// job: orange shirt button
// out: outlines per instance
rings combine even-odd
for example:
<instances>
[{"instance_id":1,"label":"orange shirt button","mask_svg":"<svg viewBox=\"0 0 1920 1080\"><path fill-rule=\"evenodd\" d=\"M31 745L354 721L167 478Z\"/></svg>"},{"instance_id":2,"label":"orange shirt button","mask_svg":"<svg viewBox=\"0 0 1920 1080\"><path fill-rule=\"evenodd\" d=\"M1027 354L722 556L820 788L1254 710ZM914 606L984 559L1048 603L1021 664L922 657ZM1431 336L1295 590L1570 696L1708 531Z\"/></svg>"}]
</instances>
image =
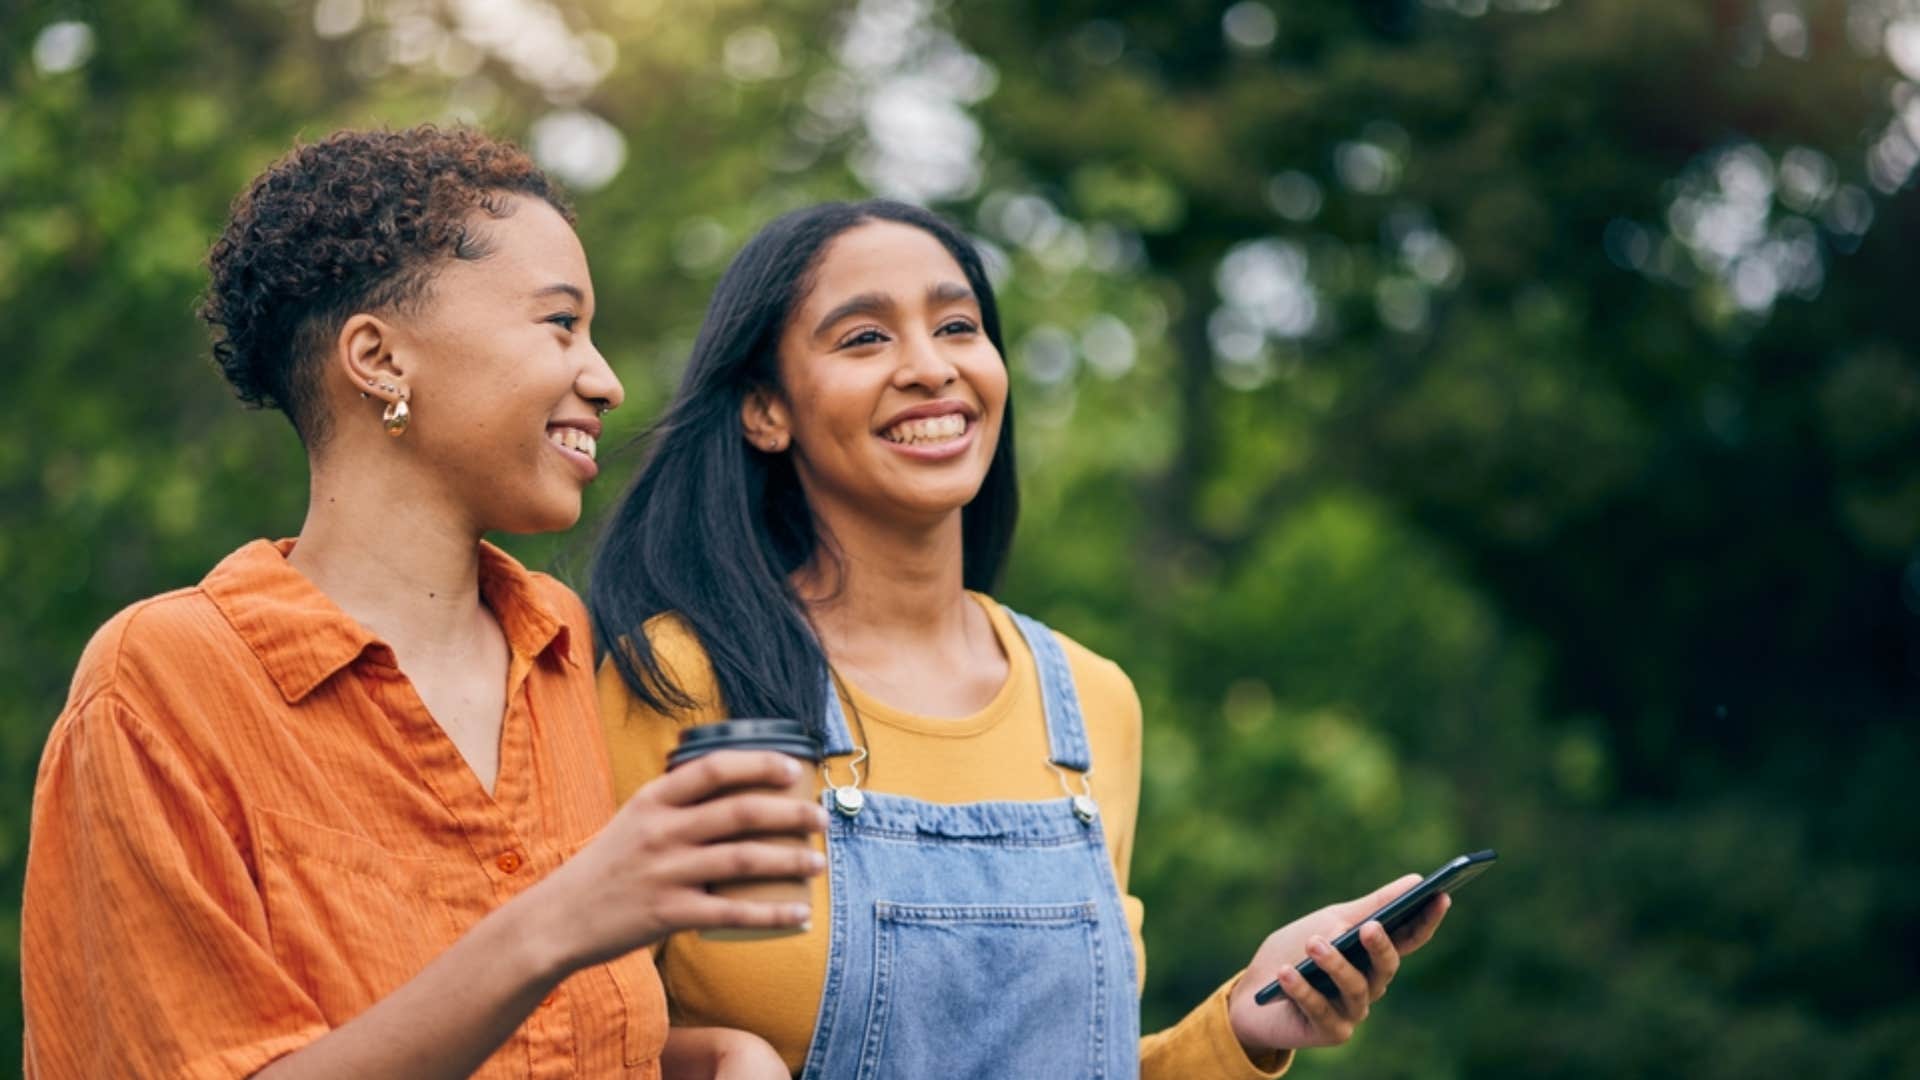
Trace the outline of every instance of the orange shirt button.
<instances>
[{"instance_id":1,"label":"orange shirt button","mask_svg":"<svg viewBox=\"0 0 1920 1080\"><path fill-rule=\"evenodd\" d=\"M496 864L503 873L513 874L522 866L522 859L517 852L510 851L498 856Z\"/></svg>"}]
</instances>

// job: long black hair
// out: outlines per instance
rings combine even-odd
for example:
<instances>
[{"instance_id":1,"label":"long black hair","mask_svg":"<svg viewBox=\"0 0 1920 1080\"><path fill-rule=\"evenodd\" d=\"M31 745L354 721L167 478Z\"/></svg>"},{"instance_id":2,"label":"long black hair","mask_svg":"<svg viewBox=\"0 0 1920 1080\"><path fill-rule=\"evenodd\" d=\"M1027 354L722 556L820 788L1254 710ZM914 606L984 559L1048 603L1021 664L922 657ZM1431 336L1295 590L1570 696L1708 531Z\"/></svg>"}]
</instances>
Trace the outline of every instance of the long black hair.
<instances>
[{"instance_id":1,"label":"long black hair","mask_svg":"<svg viewBox=\"0 0 1920 1080\"><path fill-rule=\"evenodd\" d=\"M642 629L649 618L672 612L684 620L711 659L723 705L732 716L795 717L819 732L824 712L824 655L789 576L813 558L822 541L789 455L761 453L747 443L742 425L742 400L754 389L779 387L778 345L789 319L811 288L817 259L835 236L876 219L914 226L935 237L959 264L977 300L987 338L1006 357L994 294L976 248L957 228L928 210L884 199L855 203L826 203L788 213L768 224L736 255L716 288L674 401L647 435L651 445L637 477L607 522L594 555L588 598L595 634L636 697L659 713L691 708L691 697L664 672ZM1018 505L1010 399L990 466L976 497L962 510L964 582L969 589L991 591L1012 541Z\"/></svg>"}]
</instances>

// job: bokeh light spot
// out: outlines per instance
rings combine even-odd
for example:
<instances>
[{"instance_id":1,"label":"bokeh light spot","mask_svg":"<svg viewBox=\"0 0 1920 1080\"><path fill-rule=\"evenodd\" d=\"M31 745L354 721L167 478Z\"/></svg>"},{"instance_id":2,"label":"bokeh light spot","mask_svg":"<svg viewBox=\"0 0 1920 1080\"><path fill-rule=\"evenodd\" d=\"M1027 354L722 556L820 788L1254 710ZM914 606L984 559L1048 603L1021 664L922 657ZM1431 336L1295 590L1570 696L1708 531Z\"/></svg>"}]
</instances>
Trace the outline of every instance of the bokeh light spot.
<instances>
[{"instance_id":1,"label":"bokeh light spot","mask_svg":"<svg viewBox=\"0 0 1920 1080\"><path fill-rule=\"evenodd\" d=\"M1278 21L1272 9L1257 0L1244 0L1229 8L1222 17L1222 29L1227 42L1236 49L1252 52L1264 50L1271 46L1277 37Z\"/></svg>"},{"instance_id":2,"label":"bokeh light spot","mask_svg":"<svg viewBox=\"0 0 1920 1080\"><path fill-rule=\"evenodd\" d=\"M84 65L93 55L95 44L94 31L87 23L75 21L60 21L46 26L35 39L32 52L34 65L42 74L51 75L72 71Z\"/></svg>"},{"instance_id":3,"label":"bokeh light spot","mask_svg":"<svg viewBox=\"0 0 1920 1080\"><path fill-rule=\"evenodd\" d=\"M1303 223L1313 220L1319 213L1324 203L1324 195L1320 184L1305 172L1291 170L1276 175L1267 182L1265 192L1269 205L1284 218L1290 221Z\"/></svg>"},{"instance_id":4,"label":"bokeh light spot","mask_svg":"<svg viewBox=\"0 0 1920 1080\"><path fill-rule=\"evenodd\" d=\"M364 0L319 0L313 11L313 24L316 33L323 38L334 39L344 37L352 33L362 25L366 14Z\"/></svg>"},{"instance_id":5,"label":"bokeh light spot","mask_svg":"<svg viewBox=\"0 0 1920 1080\"><path fill-rule=\"evenodd\" d=\"M569 186L585 191L595 190L607 184L621 171L626 158L626 140L619 130L597 115L581 109L563 109L546 114L534 123L530 132L532 156Z\"/></svg>"},{"instance_id":6,"label":"bokeh light spot","mask_svg":"<svg viewBox=\"0 0 1920 1080\"><path fill-rule=\"evenodd\" d=\"M722 65L729 77L742 82L758 82L772 78L780 73L782 66L782 52L779 39L771 29L761 26L753 26L736 31L727 37L722 50Z\"/></svg>"}]
</instances>

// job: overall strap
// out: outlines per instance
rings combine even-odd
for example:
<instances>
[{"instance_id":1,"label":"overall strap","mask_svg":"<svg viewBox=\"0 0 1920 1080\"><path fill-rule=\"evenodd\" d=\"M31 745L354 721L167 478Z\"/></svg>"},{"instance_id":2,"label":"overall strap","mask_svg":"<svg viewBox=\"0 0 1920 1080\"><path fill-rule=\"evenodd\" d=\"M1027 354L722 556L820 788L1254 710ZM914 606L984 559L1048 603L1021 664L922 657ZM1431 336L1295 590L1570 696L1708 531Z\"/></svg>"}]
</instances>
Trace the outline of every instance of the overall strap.
<instances>
[{"instance_id":1,"label":"overall strap","mask_svg":"<svg viewBox=\"0 0 1920 1080\"><path fill-rule=\"evenodd\" d=\"M1050 744L1050 759L1054 765L1084 773L1088 772L1092 765L1079 700L1065 652L1054 633L1041 622L1005 608L1025 640L1034 658L1041 685L1044 713Z\"/></svg>"},{"instance_id":2,"label":"overall strap","mask_svg":"<svg viewBox=\"0 0 1920 1080\"><path fill-rule=\"evenodd\" d=\"M822 664L821 675L824 699L824 706L821 736L823 753L828 757L852 754L856 750L841 702L830 670Z\"/></svg>"}]
</instances>

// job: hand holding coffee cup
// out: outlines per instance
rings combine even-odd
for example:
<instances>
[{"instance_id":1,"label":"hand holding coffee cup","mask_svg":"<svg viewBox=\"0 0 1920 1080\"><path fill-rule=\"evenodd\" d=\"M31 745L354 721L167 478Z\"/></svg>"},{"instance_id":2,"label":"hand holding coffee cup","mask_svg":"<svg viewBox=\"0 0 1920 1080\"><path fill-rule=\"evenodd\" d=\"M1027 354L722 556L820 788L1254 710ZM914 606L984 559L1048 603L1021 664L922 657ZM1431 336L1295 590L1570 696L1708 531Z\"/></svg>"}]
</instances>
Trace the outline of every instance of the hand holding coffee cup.
<instances>
[{"instance_id":1,"label":"hand holding coffee cup","mask_svg":"<svg viewBox=\"0 0 1920 1080\"><path fill-rule=\"evenodd\" d=\"M786 719L737 719L690 728L682 732L678 747L668 757L668 773L717 752L746 750L781 753L803 765L792 781L777 789L779 795L812 805L814 790L813 767L822 759L819 747L802 722ZM715 895L747 901L807 904L810 894L807 876L749 877L711 884L708 890ZM701 936L713 940L757 940L804 932L804 925L779 927L712 927L701 930ZM810 851L805 835L789 833L764 837L766 842L794 845Z\"/></svg>"},{"instance_id":2,"label":"hand holding coffee cup","mask_svg":"<svg viewBox=\"0 0 1920 1080\"><path fill-rule=\"evenodd\" d=\"M522 896L538 916L528 936L529 944L557 970L568 971L604 962L683 930L771 931L773 936L801 932L811 916L804 881L824 869L824 859L806 844L805 835L825 830L826 812L809 801L813 771L795 756L758 748L705 753L638 789L587 846ZM728 882L798 882L802 887L761 900L726 894Z\"/></svg>"}]
</instances>

